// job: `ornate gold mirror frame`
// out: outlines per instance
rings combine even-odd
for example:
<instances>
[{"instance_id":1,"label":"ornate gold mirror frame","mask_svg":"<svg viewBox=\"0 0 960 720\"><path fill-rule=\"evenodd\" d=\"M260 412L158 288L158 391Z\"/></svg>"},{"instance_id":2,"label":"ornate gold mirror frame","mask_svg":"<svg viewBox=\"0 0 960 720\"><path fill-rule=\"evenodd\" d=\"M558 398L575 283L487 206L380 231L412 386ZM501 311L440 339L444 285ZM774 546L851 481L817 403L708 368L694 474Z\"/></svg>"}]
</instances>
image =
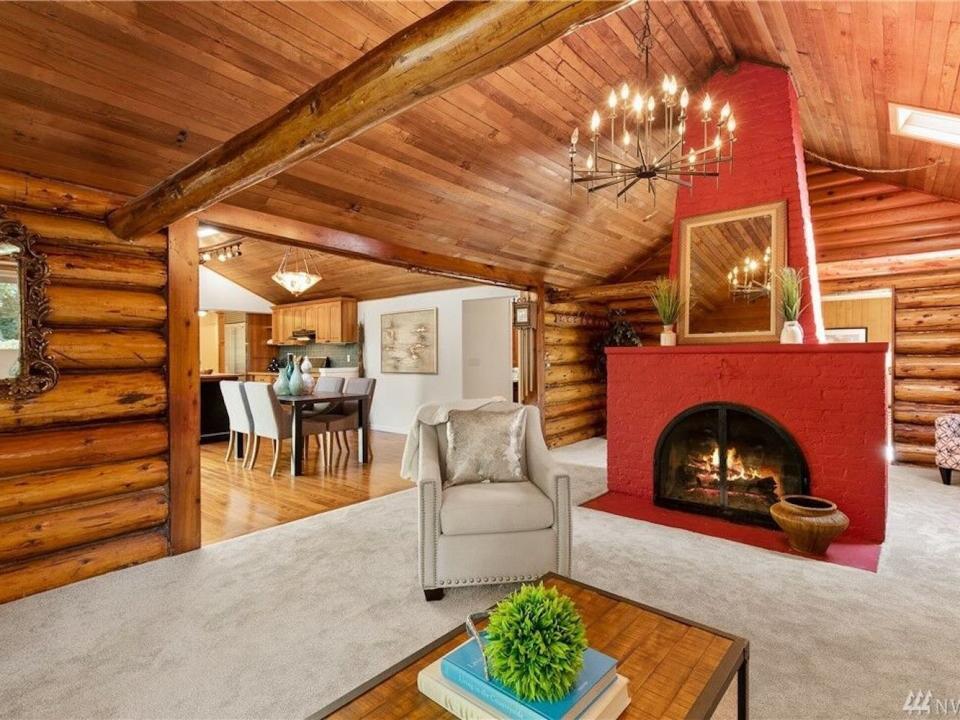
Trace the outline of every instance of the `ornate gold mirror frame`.
<instances>
[{"instance_id":1,"label":"ornate gold mirror frame","mask_svg":"<svg viewBox=\"0 0 960 720\"><path fill-rule=\"evenodd\" d=\"M47 294L50 273L45 255L36 248L40 238L19 222L3 218L3 208L0 206L0 247L5 245L17 248L17 260L19 284L20 320L20 371L18 376L0 380L0 399L17 399L26 398L49 390L55 386L59 377L59 372L48 352L48 339L51 331L44 324L49 311L49 300Z\"/></svg>"}]
</instances>

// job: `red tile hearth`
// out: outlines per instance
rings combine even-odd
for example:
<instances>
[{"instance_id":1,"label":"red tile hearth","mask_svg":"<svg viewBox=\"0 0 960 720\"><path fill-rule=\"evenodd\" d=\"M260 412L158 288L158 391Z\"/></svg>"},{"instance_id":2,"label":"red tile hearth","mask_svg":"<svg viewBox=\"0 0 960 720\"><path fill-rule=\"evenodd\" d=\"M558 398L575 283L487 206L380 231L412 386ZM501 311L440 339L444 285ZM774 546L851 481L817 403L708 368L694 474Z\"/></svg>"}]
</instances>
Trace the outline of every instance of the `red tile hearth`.
<instances>
[{"instance_id":1,"label":"red tile hearth","mask_svg":"<svg viewBox=\"0 0 960 720\"><path fill-rule=\"evenodd\" d=\"M803 453L809 470L810 493L831 499L850 517L850 527L827 558L850 566L874 569L885 533L887 495L885 355L887 344L874 343L859 345L748 345L659 348L608 348L608 476L609 494L591 503L589 507L777 550L787 550L785 538L777 531L660 507L654 504L654 460L658 438L670 422L683 411L704 403L732 403L752 408L777 422L790 434Z\"/></svg>"}]
</instances>

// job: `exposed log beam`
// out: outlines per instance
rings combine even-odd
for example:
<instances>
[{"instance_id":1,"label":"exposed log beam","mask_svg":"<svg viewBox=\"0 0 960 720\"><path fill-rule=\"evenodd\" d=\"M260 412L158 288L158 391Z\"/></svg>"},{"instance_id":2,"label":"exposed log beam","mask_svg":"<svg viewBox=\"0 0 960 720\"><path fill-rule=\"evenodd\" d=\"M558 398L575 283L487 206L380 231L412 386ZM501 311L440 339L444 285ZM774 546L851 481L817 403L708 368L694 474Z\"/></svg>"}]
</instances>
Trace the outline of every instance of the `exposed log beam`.
<instances>
[{"instance_id":1,"label":"exposed log beam","mask_svg":"<svg viewBox=\"0 0 960 720\"><path fill-rule=\"evenodd\" d=\"M688 0L687 4L693 17L704 33L717 55L724 65L728 66L736 64L736 56L733 46L726 33L718 21L709 3L705 0Z\"/></svg>"},{"instance_id":2,"label":"exposed log beam","mask_svg":"<svg viewBox=\"0 0 960 720\"><path fill-rule=\"evenodd\" d=\"M550 293L549 298L551 302L575 302L609 300L616 300L648 296L653 289L654 281L639 281L606 285L602 285L566 290L555 290Z\"/></svg>"},{"instance_id":3,"label":"exposed log beam","mask_svg":"<svg viewBox=\"0 0 960 720\"><path fill-rule=\"evenodd\" d=\"M336 255L360 259L463 280L525 289L541 285L542 278L525 272L413 248L399 244L335 230L269 214L221 204L201 212L200 219L203 223L221 229Z\"/></svg>"},{"instance_id":4,"label":"exposed log beam","mask_svg":"<svg viewBox=\"0 0 960 720\"><path fill-rule=\"evenodd\" d=\"M568 0L561 2L452 2L397 33L341 71L330 76L272 116L237 135L107 216L108 225L119 236L129 238L156 231L341 143L427 99L514 62L580 26L630 4L631 0L596 1Z\"/></svg>"}]
</instances>

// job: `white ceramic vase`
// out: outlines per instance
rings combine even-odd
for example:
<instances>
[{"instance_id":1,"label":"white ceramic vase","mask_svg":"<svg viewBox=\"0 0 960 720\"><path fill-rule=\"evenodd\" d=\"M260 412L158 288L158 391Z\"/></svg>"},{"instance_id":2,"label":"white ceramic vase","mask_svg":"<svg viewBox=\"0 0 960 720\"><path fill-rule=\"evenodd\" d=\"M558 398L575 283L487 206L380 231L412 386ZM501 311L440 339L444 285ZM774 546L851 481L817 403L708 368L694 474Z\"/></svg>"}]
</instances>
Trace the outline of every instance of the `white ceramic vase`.
<instances>
[{"instance_id":1,"label":"white ceramic vase","mask_svg":"<svg viewBox=\"0 0 960 720\"><path fill-rule=\"evenodd\" d=\"M675 325L671 324L669 325L664 325L662 333L660 335L660 342L661 346L676 346L677 342L677 336L674 329Z\"/></svg>"},{"instance_id":2,"label":"white ceramic vase","mask_svg":"<svg viewBox=\"0 0 960 720\"><path fill-rule=\"evenodd\" d=\"M802 344L804 339L804 334L802 326L796 321L786 321L783 326L780 337L780 344Z\"/></svg>"}]
</instances>

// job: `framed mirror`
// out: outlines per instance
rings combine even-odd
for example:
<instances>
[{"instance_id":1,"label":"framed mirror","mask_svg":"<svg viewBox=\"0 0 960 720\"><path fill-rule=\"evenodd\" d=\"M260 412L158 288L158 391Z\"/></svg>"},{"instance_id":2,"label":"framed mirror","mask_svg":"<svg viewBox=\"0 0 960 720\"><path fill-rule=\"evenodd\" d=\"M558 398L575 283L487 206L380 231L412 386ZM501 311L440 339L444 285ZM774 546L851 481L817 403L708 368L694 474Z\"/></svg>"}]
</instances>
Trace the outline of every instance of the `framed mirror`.
<instances>
[{"instance_id":1,"label":"framed mirror","mask_svg":"<svg viewBox=\"0 0 960 720\"><path fill-rule=\"evenodd\" d=\"M782 201L726 212L689 218L681 222L680 277L682 312L679 333L682 343L774 342L778 340L782 322L779 307L780 288L775 278L786 263L786 203Z\"/></svg>"},{"instance_id":2,"label":"framed mirror","mask_svg":"<svg viewBox=\"0 0 960 720\"><path fill-rule=\"evenodd\" d=\"M59 373L47 350L49 329L43 324L50 309L46 289L50 278L45 255L35 248L40 239L17 221L3 219L0 214L0 399L16 399L29 397L47 391L56 385Z\"/></svg>"}]
</instances>

